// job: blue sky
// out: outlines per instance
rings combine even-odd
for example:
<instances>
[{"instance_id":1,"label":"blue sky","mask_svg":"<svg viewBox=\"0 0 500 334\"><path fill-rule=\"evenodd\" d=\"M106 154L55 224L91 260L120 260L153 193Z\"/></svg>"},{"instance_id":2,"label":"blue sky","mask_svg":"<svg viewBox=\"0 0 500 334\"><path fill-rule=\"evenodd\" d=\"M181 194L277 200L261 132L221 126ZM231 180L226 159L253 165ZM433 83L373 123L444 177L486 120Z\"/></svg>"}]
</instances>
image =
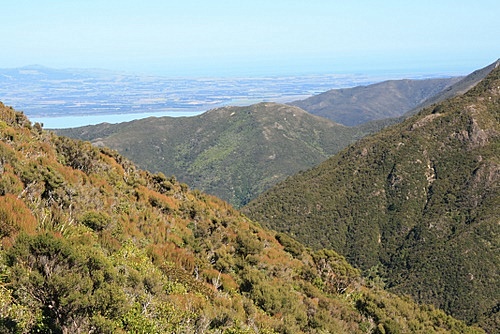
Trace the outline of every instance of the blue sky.
<instances>
[{"instance_id":1,"label":"blue sky","mask_svg":"<svg viewBox=\"0 0 500 334\"><path fill-rule=\"evenodd\" d=\"M294 74L378 71L408 71L455 73L466 73L489 64L500 57L500 0L451 1L445 0L347 1L291 0L207 1L193 0L171 1L147 0L47 0L43 1L23 0L2 1L2 23L0 33L3 49L0 55L0 67L5 68L36 64L59 68L74 67L83 68L92 67L143 73L183 76L210 75Z\"/></svg>"}]
</instances>

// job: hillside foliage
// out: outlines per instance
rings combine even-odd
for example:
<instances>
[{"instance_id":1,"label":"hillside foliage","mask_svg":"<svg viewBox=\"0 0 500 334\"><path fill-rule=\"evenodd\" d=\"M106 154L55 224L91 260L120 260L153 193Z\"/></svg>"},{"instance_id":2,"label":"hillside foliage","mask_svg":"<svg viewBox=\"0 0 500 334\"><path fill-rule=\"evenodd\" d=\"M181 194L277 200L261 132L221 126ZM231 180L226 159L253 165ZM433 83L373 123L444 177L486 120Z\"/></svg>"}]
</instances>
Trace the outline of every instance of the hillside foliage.
<instances>
[{"instance_id":1,"label":"hillside foliage","mask_svg":"<svg viewBox=\"0 0 500 334\"><path fill-rule=\"evenodd\" d=\"M343 255L366 275L377 280L391 291L410 295L420 302L431 303L472 324L479 324L492 333L500 329L499 306L500 295L499 280L500 247L499 240L500 197L499 193L500 165L500 69L497 62L496 68L483 80L465 94L434 105L398 124L359 141L317 167L289 178L268 191L244 208L246 214L266 226L291 235L314 249L331 248Z\"/></svg>"},{"instance_id":2,"label":"hillside foliage","mask_svg":"<svg viewBox=\"0 0 500 334\"><path fill-rule=\"evenodd\" d=\"M214 195L237 207L243 206L258 195L286 177L316 165L367 133L356 128L349 128L309 114L298 108L275 103L261 103L245 107L227 107L214 109L194 117L171 117L151 118L113 125L103 124L78 128L57 130L57 133L80 139L92 141L94 144L113 148L146 170L171 175L192 187Z\"/></svg>"},{"instance_id":3,"label":"hillside foliage","mask_svg":"<svg viewBox=\"0 0 500 334\"><path fill-rule=\"evenodd\" d=\"M0 333L351 333L481 333L481 329L470 327L430 306L419 306L407 298L397 297L362 279L359 271L348 264L344 258L331 250L312 251L286 235L265 230L219 199L188 188L174 178L142 171L114 151L46 132L37 124L31 124L23 114L0 104Z\"/></svg>"}]
</instances>

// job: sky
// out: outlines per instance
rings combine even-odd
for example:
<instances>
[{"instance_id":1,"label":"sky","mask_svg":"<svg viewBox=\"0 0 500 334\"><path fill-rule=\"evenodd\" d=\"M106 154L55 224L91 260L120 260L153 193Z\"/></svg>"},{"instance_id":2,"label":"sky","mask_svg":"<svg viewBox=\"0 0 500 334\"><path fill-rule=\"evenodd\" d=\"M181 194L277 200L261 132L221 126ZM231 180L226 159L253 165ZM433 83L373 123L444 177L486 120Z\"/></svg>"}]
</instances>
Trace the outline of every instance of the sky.
<instances>
[{"instance_id":1,"label":"sky","mask_svg":"<svg viewBox=\"0 0 500 334\"><path fill-rule=\"evenodd\" d=\"M393 0L383 1L371 0L343 1L327 0L212 0L208 1L196 0L169 1L165 0L43 0L0 0L2 15L0 34L3 50L0 54L0 68L20 67L35 64L57 68L98 68L148 74L180 76L219 76L344 73L360 73L372 71L397 71L435 73L465 74L487 65L500 58L500 0Z\"/></svg>"}]
</instances>

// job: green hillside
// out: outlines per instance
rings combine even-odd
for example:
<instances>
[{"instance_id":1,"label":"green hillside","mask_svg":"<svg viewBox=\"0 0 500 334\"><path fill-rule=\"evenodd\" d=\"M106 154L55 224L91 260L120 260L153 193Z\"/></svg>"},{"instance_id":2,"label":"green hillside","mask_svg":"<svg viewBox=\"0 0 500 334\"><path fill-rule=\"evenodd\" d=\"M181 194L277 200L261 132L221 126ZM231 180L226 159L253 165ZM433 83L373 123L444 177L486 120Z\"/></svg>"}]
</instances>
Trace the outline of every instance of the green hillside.
<instances>
[{"instance_id":1,"label":"green hillside","mask_svg":"<svg viewBox=\"0 0 500 334\"><path fill-rule=\"evenodd\" d=\"M497 62L488 76L467 93L432 106L403 122L361 140L315 168L292 177L274 187L244 208L245 213L265 226L290 234L313 248L333 248L367 275L380 280L390 291L411 295L420 302L431 303L470 323L480 324L492 333L500 328L499 313L500 288L499 281L500 248L499 229L500 206L499 185L500 159L500 69Z\"/></svg>"},{"instance_id":2,"label":"green hillside","mask_svg":"<svg viewBox=\"0 0 500 334\"><path fill-rule=\"evenodd\" d=\"M354 126L376 120L399 117L418 106L429 98L436 96L461 80L461 77L418 80L391 80L369 85L343 89L334 89L303 100L291 102L290 104L301 108L312 114L323 117L347 126Z\"/></svg>"},{"instance_id":3,"label":"green hillside","mask_svg":"<svg viewBox=\"0 0 500 334\"><path fill-rule=\"evenodd\" d=\"M481 333L479 329L471 328L430 306L418 306L409 299L398 297L363 281L358 271L349 265L344 258L329 250L311 251L289 237L265 230L219 199L189 189L174 179L140 170L114 151L92 147L90 143L73 140L43 131L39 124L32 125L24 115L0 103L0 333L13 333Z\"/></svg>"},{"instance_id":4,"label":"green hillside","mask_svg":"<svg viewBox=\"0 0 500 334\"><path fill-rule=\"evenodd\" d=\"M113 125L105 124L72 129L58 130L58 133L85 140L117 150L143 168L153 172L161 172L167 175L174 175L181 181L193 187L217 196L238 207L247 203L265 190L288 176L316 165L365 134L357 129L346 127L307 113L299 108L273 103L261 103L246 107L228 107L213 109L199 116L178 118L172 117L151 118Z\"/></svg>"},{"instance_id":5,"label":"green hillside","mask_svg":"<svg viewBox=\"0 0 500 334\"><path fill-rule=\"evenodd\" d=\"M377 110L378 116L386 119L367 122L355 127L347 127L310 114L294 107L273 103L262 103L245 107L229 107L214 109L196 117L180 118L165 117L145 119L121 124L103 124L71 129L60 129L55 132L59 134L90 141L97 145L111 147L147 170L176 176L182 182L223 199L238 207L245 205L252 199L288 176L315 166L351 143L368 134L376 132L388 125L402 121L403 117L385 118L394 115L398 115L414 106L426 97L436 93L431 99L437 100L461 92L487 75L486 69L458 81L459 78L442 79L390 81L368 86L329 92L310 99L320 106L331 106L329 96L335 92L343 96L335 107L356 118L364 119L358 112L352 112L352 108L359 110Z\"/></svg>"}]
</instances>

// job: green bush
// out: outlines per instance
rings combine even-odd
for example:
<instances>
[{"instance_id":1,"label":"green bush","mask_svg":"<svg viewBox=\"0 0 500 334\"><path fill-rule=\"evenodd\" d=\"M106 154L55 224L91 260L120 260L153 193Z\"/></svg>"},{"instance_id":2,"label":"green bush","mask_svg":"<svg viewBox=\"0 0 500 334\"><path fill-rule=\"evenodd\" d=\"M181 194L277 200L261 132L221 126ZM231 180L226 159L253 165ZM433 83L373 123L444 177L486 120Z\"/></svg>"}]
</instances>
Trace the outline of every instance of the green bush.
<instances>
[{"instance_id":1,"label":"green bush","mask_svg":"<svg viewBox=\"0 0 500 334\"><path fill-rule=\"evenodd\" d=\"M82 218L80 219L80 223L86 226L95 231L101 231L109 225L111 221L110 217L108 215L104 213L91 211L84 214Z\"/></svg>"}]
</instances>

